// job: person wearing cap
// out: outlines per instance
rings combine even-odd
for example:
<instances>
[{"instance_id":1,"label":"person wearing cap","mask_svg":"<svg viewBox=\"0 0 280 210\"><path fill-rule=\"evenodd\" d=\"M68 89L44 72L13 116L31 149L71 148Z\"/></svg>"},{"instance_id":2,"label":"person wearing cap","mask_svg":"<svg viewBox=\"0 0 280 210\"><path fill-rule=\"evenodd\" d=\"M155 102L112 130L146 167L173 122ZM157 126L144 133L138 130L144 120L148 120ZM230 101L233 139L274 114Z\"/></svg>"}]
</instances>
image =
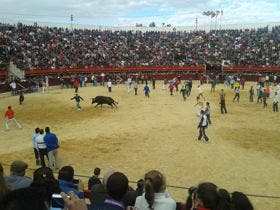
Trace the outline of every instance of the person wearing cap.
<instances>
[{"instance_id":1,"label":"person wearing cap","mask_svg":"<svg viewBox=\"0 0 280 210\"><path fill-rule=\"evenodd\" d=\"M20 129L22 128L22 127L19 122L15 119L14 115L15 115L13 110L11 106L8 106L8 108L6 112L5 113L4 118L6 121L5 123L7 132L9 129L9 124L11 121L15 122L17 127Z\"/></svg>"},{"instance_id":2,"label":"person wearing cap","mask_svg":"<svg viewBox=\"0 0 280 210\"><path fill-rule=\"evenodd\" d=\"M11 164L10 171L10 175L5 177L5 181L6 181L11 190L14 190L27 187L32 183L32 179L28 177L25 176L26 169L28 168L28 164L22 161L18 160L16 160Z\"/></svg>"}]
</instances>

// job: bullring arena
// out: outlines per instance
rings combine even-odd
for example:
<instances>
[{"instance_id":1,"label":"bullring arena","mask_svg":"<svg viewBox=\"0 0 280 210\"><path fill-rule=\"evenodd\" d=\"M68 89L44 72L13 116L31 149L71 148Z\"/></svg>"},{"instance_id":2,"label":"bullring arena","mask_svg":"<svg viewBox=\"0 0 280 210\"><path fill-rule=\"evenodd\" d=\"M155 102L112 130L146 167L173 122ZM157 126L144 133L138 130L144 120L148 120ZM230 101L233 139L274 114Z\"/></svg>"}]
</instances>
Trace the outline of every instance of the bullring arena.
<instances>
[{"instance_id":1,"label":"bullring arena","mask_svg":"<svg viewBox=\"0 0 280 210\"><path fill-rule=\"evenodd\" d=\"M167 184L184 187L190 187L204 181L210 181L232 192L239 191L249 194L280 196L279 182L280 174L280 127L279 114L272 112L272 99L268 99L268 108L263 108L261 104L256 104L256 95L253 103L248 103L248 93L250 85L256 84L248 81L241 93L240 102L232 103L233 91L222 84L217 85L215 93L210 93L210 84L204 84L206 101L209 101L212 109L211 115L213 124L208 127L207 132L210 139L210 144L196 141L198 133L197 127L199 119L196 114L196 98L198 81L194 82L192 94L185 102L177 91L172 97L167 90L162 90L162 81L156 81L156 90L151 90L150 98L144 98L143 85L139 86L139 95L135 97L133 91L128 93L122 83L112 87L113 91L109 94L106 87L89 85L79 89L79 94L86 100L81 103L82 111L76 110L75 103L69 99L74 96L74 89L60 89L56 87L50 89L44 94L40 92L25 95L24 105L18 105L18 96L10 96L6 94L1 96L0 110L2 114L10 104L15 111L17 120L22 124L23 129L18 129L13 125L8 133L4 131L4 120L0 127L0 162L8 164L17 159L23 160L29 164L29 168L36 168L31 141L31 136L35 128L49 126L58 137L60 141L59 157L61 165L73 165L76 174L91 176L94 168L98 166L103 172L107 169L114 169L124 172L130 180L135 181L143 177L146 172L151 169L157 169L163 172L167 178ZM272 209L278 209L280 205L280 199L253 197L249 197L257 210ZM96 108L91 103L91 98L99 95L110 96L119 102L118 107L113 109L106 105ZM185 189L169 187L170 194L178 201L185 201L187 194ZM226 92L227 115L220 115L219 94L223 87ZM33 171L28 171L30 177ZM8 166L4 171L8 173ZM88 179L82 178L86 183Z\"/></svg>"}]
</instances>

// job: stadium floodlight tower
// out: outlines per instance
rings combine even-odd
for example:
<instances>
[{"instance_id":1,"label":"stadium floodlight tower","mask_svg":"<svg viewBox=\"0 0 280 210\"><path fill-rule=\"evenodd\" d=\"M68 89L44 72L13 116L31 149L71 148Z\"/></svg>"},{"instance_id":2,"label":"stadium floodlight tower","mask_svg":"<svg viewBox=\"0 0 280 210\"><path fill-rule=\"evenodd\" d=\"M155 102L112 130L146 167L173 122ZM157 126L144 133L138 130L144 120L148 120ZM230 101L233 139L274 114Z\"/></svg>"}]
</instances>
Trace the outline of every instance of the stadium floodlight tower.
<instances>
[{"instance_id":1,"label":"stadium floodlight tower","mask_svg":"<svg viewBox=\"0 0 280 210\"><path fill-rule=\"evenodd\" d=\"M71 27L71 31L73 31L73 22L74 18L72 14L70 15Z\"/></svg>"}]
</instances>

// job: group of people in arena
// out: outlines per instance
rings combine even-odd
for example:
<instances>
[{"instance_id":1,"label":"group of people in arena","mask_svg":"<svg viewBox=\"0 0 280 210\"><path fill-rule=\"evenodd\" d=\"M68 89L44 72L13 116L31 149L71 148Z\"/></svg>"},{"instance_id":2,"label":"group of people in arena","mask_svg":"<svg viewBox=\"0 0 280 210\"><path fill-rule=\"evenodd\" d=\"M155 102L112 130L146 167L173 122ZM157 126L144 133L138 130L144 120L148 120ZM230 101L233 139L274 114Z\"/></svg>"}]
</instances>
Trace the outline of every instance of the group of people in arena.
<instances>
[{"instance_id":1,"label":"group of people in arena","mask_svg":"<svg viewBox=\"0 0 280 210\"><path fill-rule=\"evenodd\" d=\"M20 23L17 25L10 25L0 24L0 45L7 49L3 54L6 58L14 63L22 70L79 67L104 66L102 67L141 66L159 66L200 65L205 64L205 61L219 61L226 60L231 64L237 66L280 66L279 51L279 40L280 26L275 26L270 30L268 27L256 29L244 30L230 30L181 32L183 31L166 32L146 31L148 32L134 31L106 31L82 29L69 30L64 28L32 26L24 25Z\"/></svg>"},{"instance_id":2,"label":"group of people in arena","mask_svg":"<svg viewBox=\"0 0 280 210\"><path fill-rule=\"evenodd\" d=\"M219 187L213 183L209 182L204 182L188 189L186 197L186 202L176 202L168 192L166 178L160 171L154 170L150 170L144 175L143 179L139 179L135 191L129 184L128 178L124 173L112 170L106 171L101 181L100 174L100 168L95 168L93 176L88 179L88 189L85 189L83 181L79 179L75 179L75 172L73 167L68 165L60 168L57 179L54 177L52 169L48 167L40 167L33 172L33 179L25 175L28 168L28 164L22 161L16 160L10 165L10 174L4 177L4 170L0 163L0 208L3 210L17 209L18 210L24 209L45 210L53 209L58 201L51 200L54 194L60 194L64 202L64 209L75 210L178 210L253 210L254 208L247 196L243 192L236 192L230 193L225 189ZM86 204L85 197L90 198L90 203Z\"/></svg>"}]
</instances>

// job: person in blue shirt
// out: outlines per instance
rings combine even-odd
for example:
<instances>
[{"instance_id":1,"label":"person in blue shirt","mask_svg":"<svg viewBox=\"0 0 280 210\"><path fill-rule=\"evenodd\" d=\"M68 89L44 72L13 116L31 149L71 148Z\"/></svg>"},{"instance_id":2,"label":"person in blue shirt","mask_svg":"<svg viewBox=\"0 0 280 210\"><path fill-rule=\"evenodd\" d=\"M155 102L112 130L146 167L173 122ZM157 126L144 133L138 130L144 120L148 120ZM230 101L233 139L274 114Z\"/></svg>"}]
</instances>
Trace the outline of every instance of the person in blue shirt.
<instances>
[{"instance_id":1,"label":"person in blue shirt","mask_svg":"<svg viewBox=\"0 0 280 210\"><path fill-rule=\"evenodd\" d=\"M146 97L150 98L149 97L150 90L148 85L147 84L143 87L145 88L143 89L145 94L145 98Z\"/></svg>"},{"instance_id":2,"label":"person in blue shirt","mask_svg":"<svg viewBox=\"0 0 280 210\"><path fill-rule=\"evenodd\" d=\"M44 141L47 147L48 156L49 160L49 167L53 169L57 169L59 168L58 157L58 147L59 149L58 139L56 135L50 132L50 128L48 127L45 128L45 133L46 133L44 137Z\"/></svg>"},{"instance_id":3,"label":"person in blue shirt","mask_svg":"<svg viewBox=\"0 0 280 210\"><path fill-rule=\"evenodd\" d=\"M59 186L62 191L62 192L67 193L71 191L75 193L80 199L83 199L84 197L84 185L82 181L81 180L77 180L77 184L76 181L74 184L74 171L73 167L69 166L63 166L59 171L58 178Z\"/></svg>"}]
</instances>

